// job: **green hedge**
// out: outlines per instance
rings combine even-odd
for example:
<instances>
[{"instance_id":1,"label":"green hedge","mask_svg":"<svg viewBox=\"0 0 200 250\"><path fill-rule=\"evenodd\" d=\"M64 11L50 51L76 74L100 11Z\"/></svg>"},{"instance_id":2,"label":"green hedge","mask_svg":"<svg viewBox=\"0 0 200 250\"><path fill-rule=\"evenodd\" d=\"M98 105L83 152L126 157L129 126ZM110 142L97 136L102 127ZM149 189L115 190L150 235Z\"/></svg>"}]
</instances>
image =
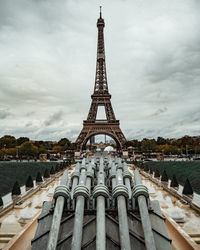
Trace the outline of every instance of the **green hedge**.
<instances>
[{"instance_id":1,"label":"green hedge","mask_svg":"<svg viewBox=\"0 0 200 250\"><path fill-rule=\"evenodd\" d=\"M34 181L39 171L43 177L46 168L50 171L52 167L55 169L57 164L59 164L56 162L0 162L0 195L1 197L10 192L12 192L13 185L14 185L17 180L20 186L26 185L25 184L29 176L31 176Z\"/></svg>"},{"instance_id":2,"label":"green hedge","mask_svg":"<svg viewBox=\"0 0 200 250\"><path fill-rule=\"evenodd\" d=\"M176 162L172 161L166 162L155 162L151 161L153 162L148 162L144 163L146 164L155 171L157 168L162 176L162 174L164 171L165 170L167 174L168 177L172 180L174 174L176 176L178 183L184 186L184 184L185 184L187 177L190 182L193 189L196 193L200 194L200 162L194 162L190 161L184 162Z\"/></svg>"}]
</instances>

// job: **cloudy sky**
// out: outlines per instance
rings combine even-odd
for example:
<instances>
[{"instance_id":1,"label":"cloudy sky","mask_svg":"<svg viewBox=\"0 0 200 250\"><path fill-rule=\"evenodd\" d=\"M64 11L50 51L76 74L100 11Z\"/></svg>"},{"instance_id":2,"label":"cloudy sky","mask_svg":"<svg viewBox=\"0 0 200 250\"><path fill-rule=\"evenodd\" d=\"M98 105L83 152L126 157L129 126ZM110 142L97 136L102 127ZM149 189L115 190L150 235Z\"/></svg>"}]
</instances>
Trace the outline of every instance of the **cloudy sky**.
<instances>
[{"instance_id":1,"label":"cloudy sky","mask_svg":"<svg viewBox=\"0 0 200 250\"><path fill-rule=\"evenodd\" d=\"M97 33L96 20L99 14L99 5L103 5L103 16L106 24L105 31L105 43L108 83L116 116L120 121L122 130L128 139L145 137L150 138L159 136L168 137L179 137L186 134L193 135L200 135L200 37L200 0L194 0L112 0L108 1L78 0L0 0L0 136L11 134L17 137L26 135L32 139L56 140L65 137L75 140L82 127L82 122L87 116L91 100L90 96L93 90L95 75Z\"/></svg>"}]
</instances>

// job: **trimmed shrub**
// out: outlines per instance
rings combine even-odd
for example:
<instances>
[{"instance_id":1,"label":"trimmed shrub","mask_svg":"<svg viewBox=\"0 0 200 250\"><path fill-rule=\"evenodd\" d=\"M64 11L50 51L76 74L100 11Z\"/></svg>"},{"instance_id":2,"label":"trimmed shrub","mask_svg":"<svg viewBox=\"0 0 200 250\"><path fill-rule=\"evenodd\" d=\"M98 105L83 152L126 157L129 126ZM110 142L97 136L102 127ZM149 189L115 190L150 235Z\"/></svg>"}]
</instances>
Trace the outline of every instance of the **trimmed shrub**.
<instances>
[{"instance_id":1,"label":"trimmed shrub","mask_svg":"<svg viewBox=\"0 0 200 250\"><path fill-rule=\"evenodd\" d=\"M3 206L3 201L0 195L0 207Z\"/></svg>"},{"instance_id":2,"label":"trimmed shrub","mask_svg":"<svg viewBox=\"0 0 200 250\"><path fill-rule=\"evenodd\" d=\"M149 171L149 167L146 165L144 165L144 171L147 172Z\"/></svg>"},{"instance_id":3,"label":"trimmed shrub","mask_svg":"<svg viewBox=\"0 0 200 250\"><path fill-rule=\"evenodd\" d=\"M36 182L42 182L43 181L42 176L40 172L38 172L36 178Z\"/></svg>"},{"instance_id":4,"label":"trimmed shrub","mask_svg":"<svg viewBox=\"0 0 200 250\"><path fill-rule=\"evenodd\" d=\"M150 174L153 174L153 170L150 166Z\"/></svg>"},{"instance_id":5,"label":"trimmed shrub","mask_svg":"<svg viewBox=\"0 0 200 250\"><path fill-rule=\"evenodd\" d=\"M25 183L26 187L32 188L34 186L32 177L30 176L29 175L26 181L26 185Z\"/></svg>"},{"instance_id":6,"label":"trimmed shrub","mask_svg":"<svg viewBox=\"0 0 200 250\"><path fill-rule=\"evenodd\" d=\"M59 162L11 162L3 161L5 162L0 162L0 193L2 197L7 194L12 192L13 185L17 179L20 186L24 186L26 182L29 175L31 176L33 180L36 180L37 173L40 172L43 177L44 172L46 168L50 170L53 165L54 169L55 167L58 163Z\"/></svg>"},{"instance_id":7,"label":"trimmed shrub","mask_svg":"<svg viewBox=\"0 0 200 250\"><path fill-rule=\"evenodd\" d=\"M164 169L161 179L161 181L168 182L168 178L169 179L167 174L165 170Z\"/></svg>"},{"instance_id":8,"label":"trimmed shrub","mask_svg":"<svg viewBox=\"0 0 200 250\"><path fill-rule=\"evenodd\" d=\"M187 177L183 190L183 194L188 195L192 195L193 194L193 190L188 178Z\"/></svg>"},{"instance_id":9,"label":"trimmed shrub","mask_svg":"<svg viewBox=\"0 0 200 250\"><path fill-rule=\"evenodd\" d=\"M56 173L55 172L53 165L50 171L51 176L52 175Z\"/></svg>"},{"instance_id":10,"label":"trimmed shrub","mask_svg":"<svg viewBox=\"0 0 200 250\"><path fill-rule=\"evenodd\" d=\"M156 169L155 172L154 177L158 178L159 176L160 178L160 173L158 169Z\"/></svg>"},{"instance_id":11,"label":"trimmed shrub","mask_svg":"<svg viewBox=\"0 0 200 250\"><path fill-rule=\"evenodd\" d=\"M139 167L142 169L144 169L144 163L140 163Z\"/></svg>"},{"instance_id":12,"label":"trimmed shrub","mask_svg":"<svg viewBox=\"0 0 200 250\"><path fill-rule=\"evenodd\" d=\"M172 180L174 174L176 177L179 185L185 186L184 185L187 178L190 180L190 183L194 192L200 194L200 180L199 182L200 176L200 161L170 161L158 162L151 161L146 163L150 168L151 166L155 172L155 169L159 169L160 173L161 173L165 170L166 170L168 177Z\"/></svg>"},{"instance_id":13,"label":"trimmed shrub","mask_svg":"<svg viewBox=\"0 0 200 250\"><path fill-rule=\"evenodd\" d=\"M55 171L58 172L60 171L60 166L58 165L56 165Z\"/></svg>"},{"instance_id":14,"label":"trimmed shrub","mask_svg":"<svg viewBox=\"0 0 200 250\"><path fill-rule=\"evenodd\" d=\"M44 176L44 178L49 178L50 177L50 173L48 169L45 169Z\"/></svg>"},{"instance_id":15,"label":"trimmed shrub","mask_svg":"<svg viewBox=\"0 0 200 250\"><path fill-rule=\"evenodd\" d=\"M172 180L170 184L170 187L178 187L179 185L177 179L175 175L173 175Z\"/></svg>"},{"instance_id":16,"label":"trimmed shrub","mask_svg":"<svg viewBox=\"0 0 200 250\"><path fill-rule=\"evenodd\" d=\"M20 185L19 185L18 181L16 181L13 186L12 191L12 195L20 195L21 193Z\"/></svg>"}]
</instances>

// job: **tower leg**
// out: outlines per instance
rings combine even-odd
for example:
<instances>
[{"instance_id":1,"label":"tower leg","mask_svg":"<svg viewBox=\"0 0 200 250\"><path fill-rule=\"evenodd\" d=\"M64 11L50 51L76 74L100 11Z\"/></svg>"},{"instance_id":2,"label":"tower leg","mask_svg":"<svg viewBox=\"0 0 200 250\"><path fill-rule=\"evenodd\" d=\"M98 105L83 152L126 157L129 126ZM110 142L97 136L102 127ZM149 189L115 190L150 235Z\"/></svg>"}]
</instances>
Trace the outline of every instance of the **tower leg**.
<instances>
[{"instance_id":1,"label":"tower leg","mask_svg":"<svg viewBox=\"0 0 200 250\"><path fill-rule=\"evenodd\" d=\"M95 136L92 136L90 139L90 146L93 146L91 145L95 143Z\"/></svg>"}]
</instances>

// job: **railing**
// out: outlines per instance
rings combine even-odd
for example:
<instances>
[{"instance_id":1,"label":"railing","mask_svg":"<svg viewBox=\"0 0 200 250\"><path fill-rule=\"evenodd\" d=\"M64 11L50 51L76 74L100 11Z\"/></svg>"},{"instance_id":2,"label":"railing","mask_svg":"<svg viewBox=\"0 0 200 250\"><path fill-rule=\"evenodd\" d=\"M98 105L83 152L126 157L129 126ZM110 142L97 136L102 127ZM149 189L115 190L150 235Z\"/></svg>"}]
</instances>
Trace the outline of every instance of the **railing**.
<instances>
[{"instance_id":1,"label":"railing","mask_svg":"<svg viewBox=\"0 0 200 250\"><path fill-rule=\"evenodd\" d=\"M115 124L119 124L119 120L98 120L92 121L88 120L84 120L83 123L86 124L109 124L114 123Z\"/></svg>"}]
</instances>

